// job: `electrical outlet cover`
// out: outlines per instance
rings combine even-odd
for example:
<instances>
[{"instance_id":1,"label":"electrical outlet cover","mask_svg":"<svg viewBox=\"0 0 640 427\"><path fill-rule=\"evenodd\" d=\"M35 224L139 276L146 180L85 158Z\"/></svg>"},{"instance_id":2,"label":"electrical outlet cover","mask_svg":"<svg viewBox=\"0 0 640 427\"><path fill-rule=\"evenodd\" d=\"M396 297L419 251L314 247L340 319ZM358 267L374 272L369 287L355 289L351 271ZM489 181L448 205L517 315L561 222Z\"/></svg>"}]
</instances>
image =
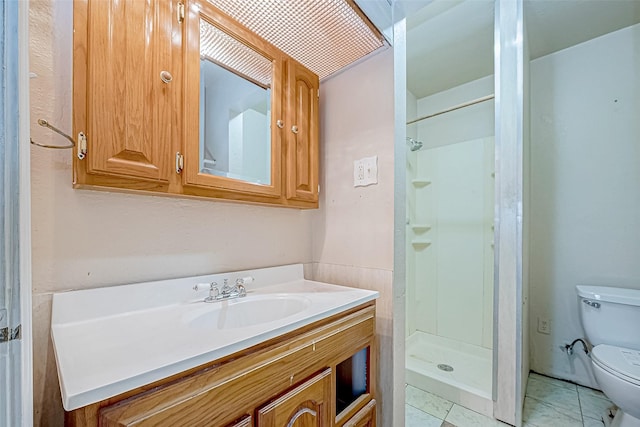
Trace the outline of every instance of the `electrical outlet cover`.
<instances>
[{"instance_id":1,"label":"electrical outlet cover","mask_svg":"<svg viewBox=\"0 0 640 427\"><path fill-rule=\"evenodd\" d=\"M354 163L353 177L354 183L354 187L361 186L365 185L364 184L364 164L362 160L355 160Z\"/></svg>"},{"instance_id":2,"label":"electrical outlet cover","mask_svg":"<svg viewBox=\"0 0 640 427\"><path fill-rule=\"evenodd\" d=\"M551 332L551 323L549 319L547 318L538 318L538 327L537 329L539 333L546 334L550 334Z\"/></svg>"},{"instance_id":3,"label":"electrical outlet cover","mask_svg":"<svg viewBox=\"0 0 640 427\"><path fill-rule=\"evenodd\" d=\"M378 183L377 175L377 156L371 156L354 161L354 187L362 186L366 186Z\"/></svg>"}]
</instances>

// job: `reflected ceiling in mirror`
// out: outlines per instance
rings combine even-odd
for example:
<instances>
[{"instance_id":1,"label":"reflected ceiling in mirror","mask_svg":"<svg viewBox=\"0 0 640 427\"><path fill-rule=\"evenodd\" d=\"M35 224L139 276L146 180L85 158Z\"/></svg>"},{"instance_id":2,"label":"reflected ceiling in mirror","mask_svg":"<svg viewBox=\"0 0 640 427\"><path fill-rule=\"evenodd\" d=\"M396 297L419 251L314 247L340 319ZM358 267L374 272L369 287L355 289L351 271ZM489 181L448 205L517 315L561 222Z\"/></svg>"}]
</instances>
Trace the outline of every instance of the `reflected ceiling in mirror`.
<instances>
[{"instance_id":1,"label":"reflected ceiling in mirror","mask_svg":"<svg viewBox=\"0 0 640 427\"><path fill-rule=\"evenodd\" d=\"M200 27L200 173L224 177L259 184L269 185L271 181L271 81L273 73L273 63L267 58L210 23L201 19Z\"/></svg>"},{"instance_id":2,"label":"reflected ceiling in mirror","mask_svg":"<svg viewBox=\"0 0 640 427\"><path fill-rule=\"evenodd\" d=\"M270 87L272 76L272 62L254 50L240 42L225 32L201 18L200 23L200 50L201 58L206 59L232 71L266 88Z\"/></svg>"}]
</instances>

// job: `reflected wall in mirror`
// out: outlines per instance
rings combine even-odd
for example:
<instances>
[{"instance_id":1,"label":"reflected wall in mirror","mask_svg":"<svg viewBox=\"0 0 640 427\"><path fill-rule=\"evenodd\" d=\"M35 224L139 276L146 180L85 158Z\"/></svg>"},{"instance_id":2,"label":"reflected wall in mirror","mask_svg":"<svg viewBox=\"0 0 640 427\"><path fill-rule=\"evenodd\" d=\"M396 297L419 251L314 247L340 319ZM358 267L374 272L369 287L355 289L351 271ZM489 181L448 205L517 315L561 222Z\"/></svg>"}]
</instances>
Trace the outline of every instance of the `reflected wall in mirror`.
<instances>
[{"instance_id":1,"label":"reflected wall in mirror","mask_svg":"<svg viewBox=\"0 0 640 427\"><path fill-rule=\"evenodd\" d=\"M224 177L258 184L271 185L271 84L273 73L273 62L205 20L200 19L200 66L199 169L201 173Z\"/></svg>"}]
</instances>

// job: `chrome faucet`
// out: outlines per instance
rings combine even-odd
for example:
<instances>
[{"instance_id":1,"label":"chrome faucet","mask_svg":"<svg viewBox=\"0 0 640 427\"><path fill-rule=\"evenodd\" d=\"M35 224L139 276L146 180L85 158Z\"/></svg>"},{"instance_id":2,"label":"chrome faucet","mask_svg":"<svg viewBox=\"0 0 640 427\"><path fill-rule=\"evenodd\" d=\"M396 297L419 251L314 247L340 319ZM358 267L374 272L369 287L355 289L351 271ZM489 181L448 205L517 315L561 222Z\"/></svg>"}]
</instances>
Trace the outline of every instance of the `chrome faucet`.
<instances>
[{"instance_id":1,"label":"chrome faucet","mask_svg":"<svg viewBox=\"0 0 640 427\"><path fill-rule=\"evenodd\" d=\"M228 280L224 278L224 283L221 292L221 298L227 299L230 298L246 297L246 290L243 284L245 282L241 279L238 279L233 286L228 286Z\"/></svg>"},{"instance_id":2,"label":"chrome faucet","mask_svg":"<svg viewBox=\"0 0 640 427\"><path fill-rule=\"evenodd\" d=\"M222 287L219 290L217 282L199 284L195 285L193 289L197 291L209 288L209 296L204 299L204 302L209 303L228 299L232 299L246 296L246 289L244 285L246 283L250 283L254 280L252 277L237 279L233 287L228 284L228 279L224 279Z\"/></svg>"}]
</instances>

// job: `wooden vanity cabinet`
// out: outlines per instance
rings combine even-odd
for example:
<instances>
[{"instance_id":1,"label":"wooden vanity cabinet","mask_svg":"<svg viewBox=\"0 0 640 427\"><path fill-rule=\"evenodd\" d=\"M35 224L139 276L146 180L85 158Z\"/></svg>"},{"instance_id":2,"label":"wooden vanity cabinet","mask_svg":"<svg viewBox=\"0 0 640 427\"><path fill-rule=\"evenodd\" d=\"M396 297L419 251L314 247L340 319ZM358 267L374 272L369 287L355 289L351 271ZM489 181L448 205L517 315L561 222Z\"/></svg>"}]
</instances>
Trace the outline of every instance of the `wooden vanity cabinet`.
<instances>
[{"instance_id":1,"label":"wooden vanity cabinet","mask_svg":"<svg viewBox=\"0 0 640 427\"><path fill-rule=\"evenodd\" d=\"M317 322L261 344L160 381L73 411L66 414L66 425L71 427L152 426L201 426L310 427L375 426L376 354L374 333L375 329L375 302L370 302L345 312ZM337 365L367 348L367 387L347 408L337 413Z\"/></svg>"},{"instance_id":2,"label":"wooden vanity cabinet","mask_svg":"<svg viewBox=\"0 0 640 427\"><path fill-rule=\"evenodd\" d=\"M142 191L175 196L200 197L302 208L316 208L318 204L318 119L318 77L284 53L248 30L204 0L74 0L73 113L73 134L86 134L86 152L81 160L77 156L81 146L73 151L73 188L113 189L127 191ZM271 178L269 183L257 184L230 177L203 174L200 167L199 60L200 56L199 33L201 15L273 63L273 77L270 88L273 101L270 112L271 130Z\"/></svg>"}]
</instances>

